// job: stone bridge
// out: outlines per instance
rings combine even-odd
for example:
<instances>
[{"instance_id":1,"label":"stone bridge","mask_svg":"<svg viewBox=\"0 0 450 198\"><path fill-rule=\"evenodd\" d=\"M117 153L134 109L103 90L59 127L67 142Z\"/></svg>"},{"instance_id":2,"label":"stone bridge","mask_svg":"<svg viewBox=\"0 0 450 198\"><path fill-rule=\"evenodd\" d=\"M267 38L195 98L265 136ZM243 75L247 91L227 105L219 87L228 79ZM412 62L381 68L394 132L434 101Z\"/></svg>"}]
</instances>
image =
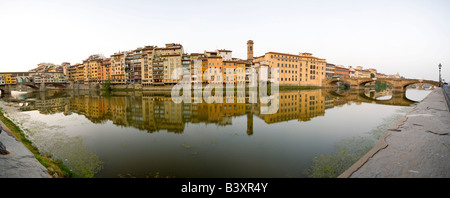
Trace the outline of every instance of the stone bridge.
<instances>
[{"instance_id":1,"label":"stone bridge","mask_svg":"<svg viewBox=\"0 0 450 198\"><path fill-rule=\"evenodd\" d=\"M405 92L406 88L409 85L422 83L420 84L429 84L433 86L439 86L439 82L435 81L428 80L414 79L389 78L333 78L331 79L327 79L323 80L322 85L322 86L326 87L330 87L336 85L337 82L346 82L350 84L350 89L357 89L359 90L364 89L366 84L372 82L384 82L391 85L393 89L394 92Z\"/></svg>"},{"instance_id":2,"label":"stone bridge","mask_svg":"<svg viewBox=\"0 0 450 198\"><path fill-rule=\"evenodd\" d=\"M69 83L66 81L55 81L44 76L51 76L57 74L62 75L62 73L52 72L6 72L8 73L2 72L4 73L0 73L0 75L3 75L8 74L15 78L16 79L14 84L0 84L0 90L2 94L10 94L12 90L15 86L23 85L34 89L38 89L41 91L45 91L47 86L50 85L57 87L66 87Z\"/></svg>"},{"instance_id":3,"label":"stone bridge","mask_svg":"<svg viewBox=\"0 0 450 198\"><path fill-rule=\"evenodd\" d=\"M406 92L392 92L392 96L390 99L386 100L378 100L367 96L365 91L363 90L350 90L344 93L339 93L335 90L329 90L324 92L324 96L326 97L333 98L339 98L348 101L364 103L373 103L386 105L401 106L409 106L418 102L411 100L406 97Z\"/></svg>"}]
</instances>

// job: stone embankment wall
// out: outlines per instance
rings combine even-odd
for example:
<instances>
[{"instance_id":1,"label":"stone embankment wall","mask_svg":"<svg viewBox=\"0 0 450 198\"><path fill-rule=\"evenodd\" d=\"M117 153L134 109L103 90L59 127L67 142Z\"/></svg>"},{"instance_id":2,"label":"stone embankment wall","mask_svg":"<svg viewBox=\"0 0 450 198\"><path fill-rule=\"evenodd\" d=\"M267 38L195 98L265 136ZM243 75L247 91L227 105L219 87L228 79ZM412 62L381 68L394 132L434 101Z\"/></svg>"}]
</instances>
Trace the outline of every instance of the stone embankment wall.
<instances>
[{"instance_id":1,"label":"stone embankment wall","mask_svg":"<svg viewBox=\"0 0 450 198\"><path fill-rule=\"evenodd\" d=\"M438 88L432 92L421 102L408 113L389 128L385 135L377 142L373 149L340 176L342 178L354 177L361 178L450 178L450 114L446 100L442 89Z\"/></svg>"}]
</instances>

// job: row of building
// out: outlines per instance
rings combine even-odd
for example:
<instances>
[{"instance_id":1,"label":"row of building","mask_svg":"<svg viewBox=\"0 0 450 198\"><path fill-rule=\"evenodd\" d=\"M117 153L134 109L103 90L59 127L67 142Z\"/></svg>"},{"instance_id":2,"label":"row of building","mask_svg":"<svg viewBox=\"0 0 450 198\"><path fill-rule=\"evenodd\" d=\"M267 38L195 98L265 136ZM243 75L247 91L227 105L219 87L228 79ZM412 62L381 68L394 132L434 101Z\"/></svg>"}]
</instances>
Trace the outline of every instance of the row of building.
<instances>
[{"instance_id":1,"label":"row of building","mask_svg":"<svg viewBox=\"0 0 450 198\"><path fill-rule=\"evenodd\" d=\"M138 48L134 50L116 53L107 58L102 55L92 55L80 63L72 65L64 64L62 69L67 76L69 81L82 84L95 83L103 83L109 80L113 84L141 84L143 87L155 85L169 85L178 83L183 79L188 80L191 82L234 84L244 84L249 82L249 72L251 68L259 72L261 68L265 67L271 69L278 74L276 79L269 77L272 82L276 81L281 85L308 85L321 86L321 82L325 77L326 60L315 57L308 53L301 53L297 55L274 52L270 52L258 57L253 57L253 41L247 41L247 59L233 58L232 51L223 49L212 51L205 51L202 53L185 53L182 45L173 43L167 44L163 47L151 46L146 46L142 48ZM183 69L183 72L176 73L177 69ZM271 71L268 76L272 76Z\"/></svg>"},{"instance_id":2,"label":"row of building","mask_svg":"<svg viewBox=\"0 0 450 198\"><path fill-rule=\"evenodd\" d=\"M352 66L346 67L329 63L324 59L315 57L310 53L291 54L275 52L268 52L261 56L255 57L253 53L254 42L250 40L247 43L247 59L233 58L231 50L204 51L203 53L185 53L182 45L173 43L167 44L163 47L153 46L147 46L133 50L115 53L109 57L98 54L92 55L80 63L72 65L67 62L57 65L50 63L40 63L37 68L28 71L31 73L62 74L57 76L57 81L63 81L61 75L65 80L80 84L103 83L108 81L113 84L139 84L143 87L158 85L173 85L184 79L193 83L198 82L206 83L241 84L249 83L252 70L261 73L267 69L268 81L277 82L282 86L321 86L324 79L329 78L390 78L401 77L397 75L388 75L377 73L376 69L365 69L361 66L353 68ZM47 81L52 81L52 76L40 76Z\"/></svg>"},{"instance_id":3,"label":"row of building","mask_svg":"<svg viewBox=\"0 0 450 198\"><path fill-rule=\"evenodd\" d=\"M351 66L347 67L340 65L335 65L327 62L325 76L327 78L402 78L398 73L395 75L387 75L382 73L378 73L376 69L371 68L367 69L365 69L361 66L353 67Z\"/></svg>"}]
</instances>

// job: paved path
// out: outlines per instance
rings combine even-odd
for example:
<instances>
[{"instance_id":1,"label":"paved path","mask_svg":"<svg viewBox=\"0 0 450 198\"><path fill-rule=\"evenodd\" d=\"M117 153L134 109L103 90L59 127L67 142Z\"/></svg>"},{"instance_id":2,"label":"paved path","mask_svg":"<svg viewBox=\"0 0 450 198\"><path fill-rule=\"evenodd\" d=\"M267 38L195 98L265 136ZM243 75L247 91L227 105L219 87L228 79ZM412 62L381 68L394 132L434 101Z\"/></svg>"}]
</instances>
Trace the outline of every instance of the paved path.
<instances>
[{"instance_id":1,"label":"paved path","mask_svg":"<svg viewBox=\"0 0 450 198\"><path fill-rule=\"evenodd\" d=\"M431 93L420 103L404 117L388 129L388 131L376 144L372 150L349 169L339 177L344 178L348 177L355 178L450 178L450 113L441 88L438 88Z\"/></svg>"},{"instance_id":2,"label":"paved path","mask_svg":"<svg viewBox=\"0 0 450 198\"><path fill-rule=\"evenodd\" d=\"M38 162L38 161L34 156L23 144L10 134L9 130L0 120L0 124L4 130L0 135L0 140L11 154L5 155L0 155L0 178L51 178L46 168Z\"/></svg>"}]
</instances>

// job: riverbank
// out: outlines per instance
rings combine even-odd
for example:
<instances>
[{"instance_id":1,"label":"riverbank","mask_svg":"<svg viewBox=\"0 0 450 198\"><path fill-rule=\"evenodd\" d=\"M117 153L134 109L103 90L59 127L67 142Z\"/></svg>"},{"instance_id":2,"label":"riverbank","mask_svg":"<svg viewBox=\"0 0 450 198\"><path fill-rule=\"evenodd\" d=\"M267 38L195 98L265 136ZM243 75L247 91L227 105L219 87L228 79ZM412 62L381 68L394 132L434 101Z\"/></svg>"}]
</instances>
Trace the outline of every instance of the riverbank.
<instances>
[{"instance_id":1,"label":"riverbank","mask_svg":"<svg viewBox=\"0 0 450 198\"><path fill-rule=\"evenodd\" d=\"M61 178L59 177L65 178L75 176L62 163L51 159L50 157L41 155L38 150L25 136L22 130L3 114L0 108L0 124L4 130L0 135L0 140L9 152L7 155L0 155L0 178Z\"/></svg>"},{"instance_id":2,"label":"riverbank","mask_svg":"<svg viewBox=\"0 0 450 198\"><path fill-rule=\"evenodd\" d=\"M421 102L403 117L390 127L386 133L380 139L371 150L345 172L338 177L343 178L442 178L450 177L450 113L443 92L441 88L438 88L431 93Z\"/></svg>"}]
</instances>

